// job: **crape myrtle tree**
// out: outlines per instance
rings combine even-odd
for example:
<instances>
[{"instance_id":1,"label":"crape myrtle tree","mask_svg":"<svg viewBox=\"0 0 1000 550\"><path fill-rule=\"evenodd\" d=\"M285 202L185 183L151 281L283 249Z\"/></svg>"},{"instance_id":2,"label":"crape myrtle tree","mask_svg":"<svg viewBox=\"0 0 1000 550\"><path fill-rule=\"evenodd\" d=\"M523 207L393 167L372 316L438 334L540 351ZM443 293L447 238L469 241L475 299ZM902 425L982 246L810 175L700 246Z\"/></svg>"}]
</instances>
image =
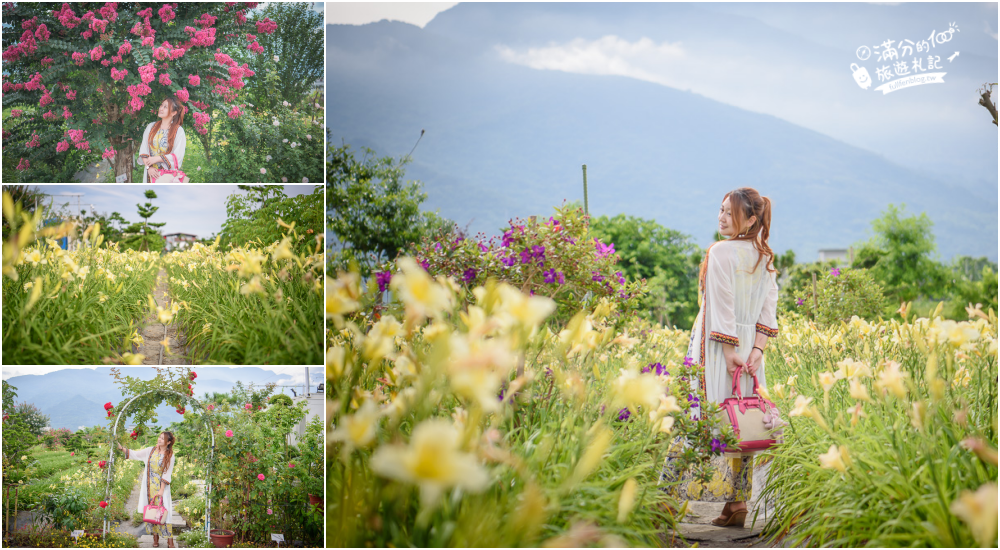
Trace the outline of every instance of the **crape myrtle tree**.
<instances>
[{"instance_id":1,"label":"crape myrtle tree","mask_svg":"<svg viewBox=\"0 0 1000 550\"><path fill-rule=\"evenodd\" d=\"M258 54L264 52L253 33L272 34L278 26L270 19L247 23L247 14L258 2L205 3L201 2L166 3L83 2L58 4L17 2L3 4L3 108L3 138L4 156L17 157L21 181L33 180L32 165L64 163L67 150L82 150L111 160L115 173L131 182L132 167L145 125L156 120L156 111L166 96L175 95L185 107L185 124L192 122L197 134L205 135L212 119L220 116L239 117L246 108L240 97L246 78L256 74L245 64L239 65L228 53L244 50Z\"/></svg>"}]
</instances>

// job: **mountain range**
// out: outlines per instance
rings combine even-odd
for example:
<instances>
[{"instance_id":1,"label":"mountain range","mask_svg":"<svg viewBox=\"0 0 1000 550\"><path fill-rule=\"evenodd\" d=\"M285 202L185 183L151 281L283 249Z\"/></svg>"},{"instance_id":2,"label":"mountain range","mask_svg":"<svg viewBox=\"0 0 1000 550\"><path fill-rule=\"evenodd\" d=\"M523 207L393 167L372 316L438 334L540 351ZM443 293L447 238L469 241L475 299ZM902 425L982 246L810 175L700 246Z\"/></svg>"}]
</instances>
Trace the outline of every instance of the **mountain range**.
<instances>
[{"instance_id":1,"label":"mountain range","mask_svg":"<svg viewBox=\"0 0 1000 550\"><path fill-rule=\"evenodd\" d=\"M17 402L32 403L50 418L50 426L55 429L66 428L74 431L81 427L106 425L107 421L104 404L110 401L117 406L121 404L123 397L111 376L110 367L100 367L96 369L66 369L39 375L25 375L9 377L6 382L17 388ZM194 391L196 399L206 394L230 392L236 381L242 380L245 386L252 381L258 386L271 382L288 385L292 384L290 376L254 367L242 367L234 369L217 367L202 367L195 370L198 376ZM160 424L165 426L177 418L175 408L165 404L155 409ZM148 368L133 368L123 367L123 374L146 380L154 378L155 372ZM317 383L322 383L323 373L319 368L309 371L313 392ZM276 391L292 395L290 388L280 388Z\"/></svg>"},{"instance_id":2,"label":"mountain range","mask_svg":"<svg viewBox=\"0 0 1000 550\"><path fill-rule=\"evenodd\" d=\"M988 120L988 112L977 105L958 104L954 96L997 76L996 41L978 36L963 43L962 63L949 68L948 86L924 86L887 95L862 93L843 67L851 63L859 31L845 32L841 48L829 28L813 35L782 20L781 7L764 4L460 4L439 14L424 28L391 20L364 25L327 26L327 119L331 143L373 148L378 155L406 156L425 129L405 176L422 182L429 199L423 204L475 232L496 236L512 217L547 216L564 200L583 201L581 165L586 164L591 215L623 213L648 218L692 236L701 247L712 242L719 202L726 191L743 186L755 187L774 202L771 245L778 253L791 248L800 260L811 261L821 248L843 248L870 237L871 222L890 204L905 203L909 213L925 212L932 219L940 256L969 255L997 259L997 129L966 131L964 126ZM853 144L790 120L750 109L741 93L767 95L765 85L737 80L731 84L731 100L721 101L712 85L680 79L675 87L630 73L593 74L538 68L563 54L644 47L646 39L668 57L672 48L715 58L776 59L775 79L803 67L803 93L832 98L822 116L866 125ZM926 137L899 126L910 108L929 114ZM876 142L903 133L924 149L904 152L888 146L878 153ZM971 35L975 6L962 5L969 19L962 30ZM763 82L771 76L763 65L754 69ZM884 111L888 125L868 119ZM895 22L884 33L914 26ZM956 124L941 123L944 115L953 116ZM724 73L704 80L726 80Z\"/></svg>"}]
</instances>

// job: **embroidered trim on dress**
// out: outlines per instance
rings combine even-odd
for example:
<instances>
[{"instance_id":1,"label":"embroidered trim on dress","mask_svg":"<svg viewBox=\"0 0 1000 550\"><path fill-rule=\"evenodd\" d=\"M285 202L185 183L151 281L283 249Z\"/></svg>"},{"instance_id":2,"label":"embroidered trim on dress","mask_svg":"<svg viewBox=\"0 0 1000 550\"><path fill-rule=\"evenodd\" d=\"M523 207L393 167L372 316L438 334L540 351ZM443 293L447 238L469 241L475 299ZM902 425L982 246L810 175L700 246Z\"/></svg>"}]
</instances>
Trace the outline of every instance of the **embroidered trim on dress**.
<instances>
[{"instance_id":1,"label":"embroidered trim on dress","mask_svg":"<svg viewBox=\"0 0 1000 550\"><path fill-rule=\"evenodd\" d=\"M712 331L709 337L710 340L716 341L721 343L728 344L735 346L739 346L739 338L735 336L732 336L717 332Z\"/></svg>"},{"instance_id":2,"label":"embroidered trim on dress","mask_svg":"<svg viewBox=\"0 0 1000 550\"><path fill-rule=\"evenodd\" d=\"M756 327L756 332L764 334L772 338L776 337L778 334L778 329L773 329L767 326L757 322Z\"/></svg>"}]
</instances>

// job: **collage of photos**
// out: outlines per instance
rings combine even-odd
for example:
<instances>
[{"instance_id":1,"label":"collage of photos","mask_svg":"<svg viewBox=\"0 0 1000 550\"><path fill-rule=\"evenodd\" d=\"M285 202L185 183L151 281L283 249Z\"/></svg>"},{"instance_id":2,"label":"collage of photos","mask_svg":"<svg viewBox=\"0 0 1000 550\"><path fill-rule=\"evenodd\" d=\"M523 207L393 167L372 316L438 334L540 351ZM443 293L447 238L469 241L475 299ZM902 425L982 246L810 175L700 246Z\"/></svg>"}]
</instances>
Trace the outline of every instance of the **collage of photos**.
<instances>
[{"instance_id":1,"label":"collage of photos","mask_svg":"<svg viewBox=\"0 0 1000 550\"><path fill-rule=\"evenodd\" d=\"M997 2L81 2L57 0L2 4L2 286L0 340L3 390L1 519L3 548L682 548L998 547L998 308L1000 243Z\"/></svg>"}]
</instances>

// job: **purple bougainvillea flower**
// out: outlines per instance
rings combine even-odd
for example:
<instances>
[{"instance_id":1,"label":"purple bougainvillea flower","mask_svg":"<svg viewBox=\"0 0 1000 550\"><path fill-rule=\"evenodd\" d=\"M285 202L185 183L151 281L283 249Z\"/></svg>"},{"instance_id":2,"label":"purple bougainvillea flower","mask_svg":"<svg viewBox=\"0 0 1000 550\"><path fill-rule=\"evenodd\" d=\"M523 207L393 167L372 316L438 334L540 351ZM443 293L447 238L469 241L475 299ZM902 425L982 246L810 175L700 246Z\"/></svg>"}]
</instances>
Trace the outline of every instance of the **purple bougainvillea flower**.
<instances>
[{"instance_id":1,"label":"purple bougainvillea flower","mask_svg":"<svg viewBox=\"0 0 1000 550\"><path fill-rule=\"evenodd\" d=\"M384 271L376 274L376 278L379 288L379 292L384 292L388 286L391 280L392 276L391 271Z\"/></svg>"}]
</instances>

